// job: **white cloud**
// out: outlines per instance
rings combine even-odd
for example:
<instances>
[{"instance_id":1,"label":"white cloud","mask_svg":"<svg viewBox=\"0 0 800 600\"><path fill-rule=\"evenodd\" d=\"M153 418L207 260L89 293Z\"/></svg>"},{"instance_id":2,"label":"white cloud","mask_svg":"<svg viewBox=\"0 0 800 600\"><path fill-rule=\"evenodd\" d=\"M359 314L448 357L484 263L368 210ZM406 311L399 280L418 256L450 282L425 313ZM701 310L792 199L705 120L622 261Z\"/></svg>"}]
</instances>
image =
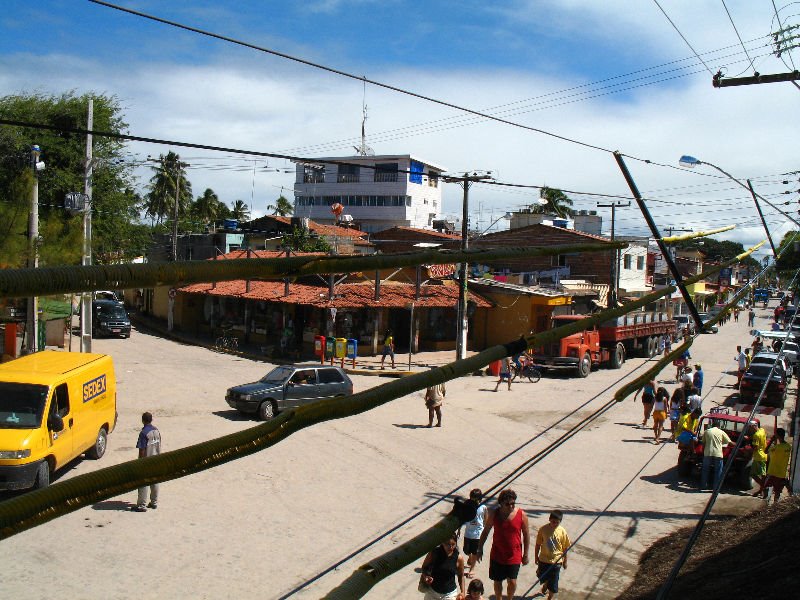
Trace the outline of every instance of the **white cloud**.
<instances>
[{"instance_id":1,"label":"white cloud","mask_svg":"<svg viewBox=\"0 0 800 600\"><path fill-rule=\"evenodd\" d=\"M19 55L0 58L0 93L42 89L58 93L75 88L114 94L121 98L133 134L227 147L268 151L295 150L298 155L348 155L360 132L362 84L307 68L264 59L185 65L164 61L121 67L102 59L77 58L61 54L38 57ZM795 121L786 117L795 111L798 90L786 83L714 90L707 73L632 90L623 96L613 94L551 108L508 115L510 120L657 162L676 165L679 156L688 153L721 166L739 178L775 174L798 169L794 157ZM453 121L428 125L432 120L455 117L458 123L472 118L449 109L368 85L366 99L369 108L368 143L379 153L412 153L445 166L452 172L477 169L492 170L501 181L624 195L630 194L612 155L492 121L452 128ZM729 220L742 221L742 227L726 237L751 242L762 234L745 190L736 190L725 180L627 160L642 192L711 183L707 187L657 192L672 204L650 203L659 225L704 228ZM391 71L392 83L467 107L490 107L536 97L585 82L540 75L533 70L469 69L439 73L408 67ZM637 42L674 57L690 54L665 19L653 19L654 4L631 10L621 0L603 4L574 0L570 2L532 3L517 16L537 18L549 9L550 27L570 28L569 17L579 15L586 34L622 44L621 29ZM703 48L719 47L736 40L726 16L715 7L669 3L668 11L683 18L679 26ZM195 192L211 187L227 202L239 198L251 201L253 171L190 170ZM526 203L537 191L512 192L476 185L471 193L474 220L479 206L484 206L483 223L488 225L492 208L496 215ZM256 179L254 214L262 214L284 186L292 188L293 175L258 172ZM757 28L768 30L770 12L729 1L735 19L753 37ZM622 229L642 231L643 222L634 206L619 213ZM445 190L445 209L452 214L460 211L460 191L454 187ZM758 190L767 195L787 188L762 181ZM166 152L167 148L133 145L142 155ZM179 148L181 156L198 156L209 153ZM579 208L593 208L591 199L577 197ZM403 127L401 134L382 134ZM273 166L284 166L283 161L268 161Z\"/></svg>"}]
</instances>

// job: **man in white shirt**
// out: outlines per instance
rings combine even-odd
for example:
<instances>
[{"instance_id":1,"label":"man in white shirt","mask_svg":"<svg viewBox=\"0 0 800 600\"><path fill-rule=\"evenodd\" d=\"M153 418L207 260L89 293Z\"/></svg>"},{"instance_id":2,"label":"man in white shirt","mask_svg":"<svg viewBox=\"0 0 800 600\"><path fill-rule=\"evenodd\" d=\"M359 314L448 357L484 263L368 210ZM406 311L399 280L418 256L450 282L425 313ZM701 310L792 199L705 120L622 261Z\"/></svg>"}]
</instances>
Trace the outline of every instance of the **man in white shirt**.
<instances>
[{"instance_id":1,"label":"man in white shirt","mask_svg":"<svg viewBox=\"0 0 800 600\"><path fill-rule=\"evenodd\" d=\"M738 367L737 378L737 388L740 384L743 376L747 368L747 359L746 355L742 350L742 346L737 346L737 356L734 358L737 362Z\"/></svg>"}]
</instances>

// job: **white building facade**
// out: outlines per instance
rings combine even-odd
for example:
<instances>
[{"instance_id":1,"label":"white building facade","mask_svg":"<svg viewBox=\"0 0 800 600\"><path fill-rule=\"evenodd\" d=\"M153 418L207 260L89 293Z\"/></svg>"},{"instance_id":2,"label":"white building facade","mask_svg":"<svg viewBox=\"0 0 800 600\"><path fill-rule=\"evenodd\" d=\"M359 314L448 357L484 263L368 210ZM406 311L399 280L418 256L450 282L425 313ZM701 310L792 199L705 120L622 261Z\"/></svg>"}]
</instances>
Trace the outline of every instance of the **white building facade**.
<instances>
[{"instance_id":1,"label":"white building facade","mask_svg":"<svg viewBox=\"0 0 800 600\"><path fill-rule=\"evenodd\" d=\"M319 158L319 163L297 162L296 169L294 216L310 218L319 223L335 223L336 218L330 207L339 202L343 207L341 221L352 222L358 229L371 233L397 226L421 228L431 228L433 221L440 218L442 207L442 190L440 176L446 170L442 167L410 155L392 155L364 156Z\"/></svg>"}]
</instances>

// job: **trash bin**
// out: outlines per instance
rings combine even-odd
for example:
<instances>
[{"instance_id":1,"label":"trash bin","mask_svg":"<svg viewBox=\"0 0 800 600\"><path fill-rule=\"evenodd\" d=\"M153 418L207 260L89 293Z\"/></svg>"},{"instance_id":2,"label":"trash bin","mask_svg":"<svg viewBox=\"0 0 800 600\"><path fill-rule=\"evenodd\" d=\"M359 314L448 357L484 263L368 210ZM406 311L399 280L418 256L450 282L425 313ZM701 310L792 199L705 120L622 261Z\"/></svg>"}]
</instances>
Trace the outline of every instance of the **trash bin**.
<instances>
[{"instance_id":1,"label":"trash bin","mask_svg":"<svg viewBox=\"0 0 800 600\"><path fill-rule=\"evenodd\" d=\"M346 354L347 358L351 359L353 368L355 368L356 364L357 351L358 343L357 339L347 339L347 352Z\"/></svg>"},{"instance_id":2,"label":"trash bin","mask_svg":"<svg viewBox=\"0 0 800 600\"><path fill-rule=\"evenodd\" d=\"M314 355L319 357L321 363L324 363L325 358L326 340L325 336L314 336Z\"/></svg>"},{"instance_id":3,"label":"trash bin","mask_svg":"<svg viewBox=\"0 0 800 600\"><path fill-rule=\"evenodd\" d=\"M489 370L492 375L496 377L498 377L500 372L501 365L501 361L497 360L498 361L492 361L489 366Z\"/></svg>"},{"instance_id":4,"label":"trash bin","mask_svg":"<svg viewBox=\"0 0 800 600\"><path fill-rule=\"evenodd\" d=\"M346 356L346 346L347 340L344 338L335 338L335 345L334 358L341 360L341 367L343 368L345 356Z\"/></svg>"},{"instance_id":5,"label":"trash bin","mask_svg":"<svg viewBox=\"0 0 800 600\"><path fill-rule=\"evenodd\" d=\"M336 338L330 337L326 337L325 340L326 343L325 348L325 358L331 360L331 365L334 357Z\"/></svg>"}]
</instances>

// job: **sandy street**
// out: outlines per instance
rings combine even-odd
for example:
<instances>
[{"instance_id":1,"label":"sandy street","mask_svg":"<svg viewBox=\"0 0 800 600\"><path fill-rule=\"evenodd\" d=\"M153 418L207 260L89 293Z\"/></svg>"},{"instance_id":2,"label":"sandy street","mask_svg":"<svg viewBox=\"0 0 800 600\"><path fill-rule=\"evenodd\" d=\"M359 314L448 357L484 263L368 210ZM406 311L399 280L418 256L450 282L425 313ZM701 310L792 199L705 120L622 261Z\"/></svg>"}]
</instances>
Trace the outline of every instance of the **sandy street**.
<instances>
[{"instance_id":1,"label":"sandy street","mask_svg":"<svg viewBox=\"0 0 800 600\"><path fill-rule=\"evenodd\" d=\"M467 377L449 383L442 429L429 429L421 391L366 414L310 428L264 452L197 475L162 484L159 509L142 514L129 512L136 492L96 504L0 543L0 596L6 598L132 598L143 594L163 598L276 598L294 592L296 598L319 598L359 566L434 523L450 506L441 497L492 485L612 396L626 375L643 372L646 360L634 357L619 370L599 370L585 379L545 377L537 384L515 382L511 391L493 392L494 378ZM562 579L562 598L612 598L629 583L641 551L662 535L694 521L709 496L678 480L675 465L678 451L673 444L653 445L651 430L640 429L642 406L629 398L510 484L531 521L532 537L554 507L566 512L563 524L577 544ZM270 366L134 332L130 340L95 340L93 350L114 356L118 381L120 423L109 439L108 453L100 462L78 461L61 479L135 458L141 412L151 410L167 451L255 425L229 409L224 400L226 387L258 379ZM693 363L700 362L705 372L705 409L732 394L735 345L751 343L745 317L721 327L719 335L700 335L692 349ZM420 561L375 586L369 598L421 598L416 589ZM756 506L756 500L727 487L716 513L737 513ZM536 570L532 564L521 569L518 597L531 598ZM309 580L370 542L369 548L309 584ZM383 378L355 376L356 391L385 382ZM757 327L768 327L770 311L758 309ZM487 559L476 572L490 590ZM659 377L672 392L673 367ZM423 514L395 531L389 531L419 510Z\"/></svg>"}]
</instances>

